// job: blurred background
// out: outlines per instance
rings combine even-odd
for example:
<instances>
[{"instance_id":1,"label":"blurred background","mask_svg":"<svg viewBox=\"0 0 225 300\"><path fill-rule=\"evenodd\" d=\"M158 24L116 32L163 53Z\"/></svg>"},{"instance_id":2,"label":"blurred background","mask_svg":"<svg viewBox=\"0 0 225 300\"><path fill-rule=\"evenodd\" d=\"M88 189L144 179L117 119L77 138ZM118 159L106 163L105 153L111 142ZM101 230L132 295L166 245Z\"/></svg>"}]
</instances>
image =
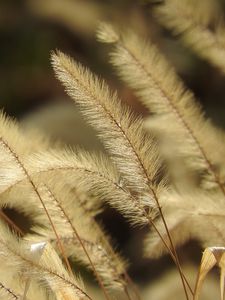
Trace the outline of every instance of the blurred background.
<instances>
[{"instance_id":1,"label":"blurred background","mask_svg":"<svg viewBox=\"0 0 225 300\"><path fill-rule=\"evenodd\" d=\"M87 66L94 72L105 79L111 88L117 91L124 102L128 103L136 113L145 116L147 112L128 87L124 86L117 78L108 61L107 47L98 43L95 37L96 26L100 20L114 22L127 29L133 28L145 37L150 36L168 58L184 81L186 85L192 89L206 112L219 127L225 127L225 76L216 69L197 57L189 50L184 47L166 30L159 25L151 13L151 7L161 1L115 0L20 0L0 0L0 107L9 115L19 120L23 126L35 127L45 132L55 140L59 140L69 145L79 145L88 150L101 151L103 149L94 132L85 122L77 110L71 99L65 94L61 85L55 78L50 62L50 54L52 50L58 49L70 55ZM171 264L170 258L166 256L159 261L143 260L142 255L142 242L145 230L131 229L121 216L108 208L101 217L107 229L112 235L119 250L132 262L130 266L130 274L137 282L144 284L152 280L156 280ZM194 240L185 245L185 252L181 248L182 261L187 262L191 261L198 264L201 256L201 250ZM225 12L225 1L220 0L221 8Z\"/></svg>"}]
</instances>

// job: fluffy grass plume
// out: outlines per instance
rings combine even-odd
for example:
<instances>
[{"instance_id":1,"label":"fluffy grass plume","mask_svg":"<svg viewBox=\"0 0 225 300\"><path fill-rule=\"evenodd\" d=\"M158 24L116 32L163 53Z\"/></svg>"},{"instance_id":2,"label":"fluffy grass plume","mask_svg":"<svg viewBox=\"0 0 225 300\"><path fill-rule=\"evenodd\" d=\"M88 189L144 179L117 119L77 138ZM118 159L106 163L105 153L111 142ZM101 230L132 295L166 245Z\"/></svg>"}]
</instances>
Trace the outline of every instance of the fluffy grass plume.
<instances>
[{"instance_id":1,"label":"fluffy grass plume","mask_svg":"<svg viewBox=\"0 0 225 300\"><path fill-rule=\"evenodd\" d=\"M71 149L61 144L56 146L37 132L22 129L18 123L0 113L0 260L2 272L0 276L0 297L4 300L39 300L121 299L132 300L149 299L149 288L137 289L129 274L129 261L114 248L114 244L99 220L107 205L118 211L122 218L144 234L143 249L146 256L153 259L168 253L177 269L177 274L172 272L152 287L152 295L157 300L177 296L196 300L200 297L203 280L215 264L220 268L220 298L224 299L224 243L225 175L224 152L225 136L223 131L217 128L206 118L192 91L188 90L171 65L153 42L145 40L133 30L121 30L112 25L101 23L97 34L98 40L107 44L110 54L110 61L120 77L134 92L151 113L145 120L135 115L130 107L123 103L115 92L111 92L107 84L78 62L60 51L52 52L51 60L56 76L62 83L67 93L78 106L87 122L96 129L106 150L105 154L90 153L80 149ZM219 11L212 1L207 0L204 6L199 2L195 7L195 1L168 0L157 5L153 10L160 23L181 36L181 40L203 58L225 72L224 31ZM198 274L190 268L184 268L177 252L178 247L185 244L190 239L195 239L205 249ZM9 208L25 217L27 223L24 228L6 213ZM91 273L95 277L80 278L78 268ZM96 296L91 284L98 286L100 293ZM215 285L213 280L209 288L214 292ZM178 281L181 288L176 288Z\"/></svg>"}]
</instances>

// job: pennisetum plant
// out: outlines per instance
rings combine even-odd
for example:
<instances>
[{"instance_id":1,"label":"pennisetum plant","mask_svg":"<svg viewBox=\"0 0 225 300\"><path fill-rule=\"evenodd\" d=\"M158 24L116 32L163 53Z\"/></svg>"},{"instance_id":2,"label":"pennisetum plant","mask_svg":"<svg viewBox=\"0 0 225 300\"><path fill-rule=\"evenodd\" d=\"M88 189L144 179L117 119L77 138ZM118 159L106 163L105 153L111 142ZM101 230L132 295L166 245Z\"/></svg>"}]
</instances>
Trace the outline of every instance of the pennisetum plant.
<instances>
[{"instance_id":1,"label":"pennisetum plant","mask_svg":"<svg viewBox=\"0 0 225 300\"><path fill-rule=\"evenodd\" d=\"M172 67L152 42L146 42L133 31L123 31L109 24L101 23L97 33L98 40L109 45L111 62L119 76L133 90L152 115L144 120L136 115L121 101L116 93L111 92L105 83L87 69L60 51L52 52L51 59L56 76L61 81L70 97L76 102L88 123L96 129L108 155L88 153L80 149L75 150L54 146L44 137L39 134L22 130L18 124L1 113L0 118L0 197L1 201L0 242L0 289L1 299L39 300L54 299L73 300L78 299L116 299L139 300L143 298L143 292L137 288L127 272L128 263L113 247L110 239L96 219L106 203L117 210L134 226L147 228L148 232L144 241L145 254L149 257L158 257L164 253L169 253L177 268L185 299L198 299L205 276L214 265L218 264L221 269L221 299L223 299L224 281L224 250L225 166L224 162L225 144L225 135L205 118L192 92L187 89ZM223 40L225 29L220 21L214 31L208 28L211 21L210 6L202 12L200 6L194 9L194 1L183 1L169 0L158 5L154 12L162 24L179 35L185 44L192 47L195 52L224 72L225 53ZM199 240L205 249L195 286L189 282L175 248L192 237ZM87 289L68 258L73 258L93 272L102 294L97 298ZM14 208L31 218L31 228L26 232L4 213L4 207ZM181 161L183 166L176 167Z\"/></svg>"}]
</instances>

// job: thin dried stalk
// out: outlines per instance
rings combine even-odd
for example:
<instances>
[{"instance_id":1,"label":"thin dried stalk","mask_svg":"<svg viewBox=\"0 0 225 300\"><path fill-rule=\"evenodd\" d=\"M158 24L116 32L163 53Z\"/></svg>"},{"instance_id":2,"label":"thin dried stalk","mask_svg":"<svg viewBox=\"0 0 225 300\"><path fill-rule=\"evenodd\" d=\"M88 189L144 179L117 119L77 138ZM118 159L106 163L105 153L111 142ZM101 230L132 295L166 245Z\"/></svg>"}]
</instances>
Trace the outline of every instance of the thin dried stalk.
<instances>
[{"instance_id":1,"label":"thin dried stalk","mask_svg":"<svg viewBox=\"0 0 225 300\"><path fill-rule=\"evenodd\" d=\"M34 191L41 203L43 207L51 225L54 231L57 238L58 243L60 250L61 251L66 264L69 271L72 275L72 270L70 266L69 262L65 254L65 251L63 246L58 235L53 223L51 219L47 209L46 208L43 200L39 192L37 187L31 177L28 171L25 167L23 163L21 162L19 157L18 156L9 145L6 141L1 138L0 140L1 146L2 144L5 149L7 153L8 152L11 154L18 166L24 174L26 178L31 185Z\"/></svg>"}]
</instances>

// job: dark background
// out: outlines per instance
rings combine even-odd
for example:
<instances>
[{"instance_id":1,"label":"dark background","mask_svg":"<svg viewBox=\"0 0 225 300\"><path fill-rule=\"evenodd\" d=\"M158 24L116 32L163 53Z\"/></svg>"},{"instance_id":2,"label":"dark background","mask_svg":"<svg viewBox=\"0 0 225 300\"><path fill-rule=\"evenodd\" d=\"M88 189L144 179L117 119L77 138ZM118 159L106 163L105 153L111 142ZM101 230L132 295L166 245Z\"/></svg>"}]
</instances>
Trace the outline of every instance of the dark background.
<instances>
[{"instance_id":1,"label":"dark background","mask_svg":"<svg viewBox=\"0 0 225 300\"><path fill-rule=\"evenodd\" d=\"M107 53L104 47L95 41L95 28L98 20L105 20L120 23L125 27L134 27L145 34L152 36L172 62L189 87L193 90L203 105L208 114L218 123L223 125L224 107L224 76L217 70L195 56L184 48L154 21L151 15L151 6L144 1L126 0L89 1L67 0L63 1L49 0L29 0L25 1L1 0L0 5L0 105L8 114L21 118L38 107L43 106L61 96L65 96L60 85L55 79L50 64L50 52L55 49L59 49L71 55L105 78L111 86L119 89L121 95L129 102L134 102L133 96L127 88L119 86L111 68L107 62ZM141 109L136 103L135 108Z\"/></svg>"}]
</instances>

